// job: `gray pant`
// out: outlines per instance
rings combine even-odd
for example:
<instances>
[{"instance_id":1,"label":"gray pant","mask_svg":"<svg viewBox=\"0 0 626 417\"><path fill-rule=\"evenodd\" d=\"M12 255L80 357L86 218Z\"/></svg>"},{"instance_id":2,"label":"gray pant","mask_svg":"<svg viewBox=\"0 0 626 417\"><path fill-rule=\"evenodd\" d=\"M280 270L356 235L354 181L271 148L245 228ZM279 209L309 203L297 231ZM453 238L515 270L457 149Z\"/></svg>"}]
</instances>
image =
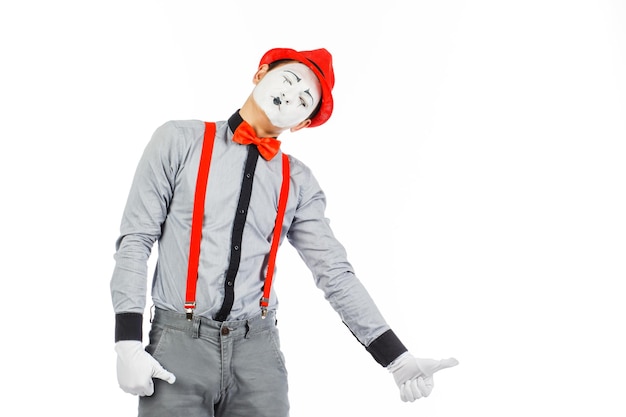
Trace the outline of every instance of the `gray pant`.
<instances>
[{"instance_id":1,"label":"gray pant","mask_svg":"<svg viewBox=\"0 0 626 417\"><path fill-rule=\"evenodd\" d=\"M254 318L249 320L220 322L197 316L191 321L186 320L185 315L157 309L150 333L150 343L146 348L165 368L176 376L176 382L171 384L155 378L155 393L149 397L139 397L139 416L152 417L218 417L222 416L235 417L287 417L289 413L287 374L283 355L280 349L278 330L274 313L270 311L266 319Z\"/></svg>"}]
</instances>

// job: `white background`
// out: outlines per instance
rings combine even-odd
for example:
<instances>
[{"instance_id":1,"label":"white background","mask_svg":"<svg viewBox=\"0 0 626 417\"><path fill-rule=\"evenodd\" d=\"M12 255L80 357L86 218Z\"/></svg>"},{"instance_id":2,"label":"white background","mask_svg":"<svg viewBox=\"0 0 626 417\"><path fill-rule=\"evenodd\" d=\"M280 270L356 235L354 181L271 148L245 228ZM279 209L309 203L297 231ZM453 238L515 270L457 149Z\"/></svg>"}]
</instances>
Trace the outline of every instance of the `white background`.
<instances>
[{"instance_id":1,"label":"white background","mask_svg":"<svg viewBox=\"0 0 626 417\"><path fill-rule=\"evenodd\" d=\"M1 415L136 415L136 399L117 388L113 342L113 315L108 288L120 218L136 164L154 129L169 119L223 120L242 104L252 89L251 79L263 52L277 46L302 50L325 47L333 54L336 74L335 113L325 126L282 136L284 149L311 166L330 199L327 213L354 266L390 324L416 357L456 357L461 365L438 374L431 398L402 404L392 377L358 344L314 286L309 273L289 245L281 247L276 285L280 298L279 324L288 365L293 416L527 416L578 415L625 416L626 353L624 292L626 233L626 3L617 0L437 1L150 1L13 1L0 5L1 228L2 362L4 386Z\"/></svg>"}]
</instances>

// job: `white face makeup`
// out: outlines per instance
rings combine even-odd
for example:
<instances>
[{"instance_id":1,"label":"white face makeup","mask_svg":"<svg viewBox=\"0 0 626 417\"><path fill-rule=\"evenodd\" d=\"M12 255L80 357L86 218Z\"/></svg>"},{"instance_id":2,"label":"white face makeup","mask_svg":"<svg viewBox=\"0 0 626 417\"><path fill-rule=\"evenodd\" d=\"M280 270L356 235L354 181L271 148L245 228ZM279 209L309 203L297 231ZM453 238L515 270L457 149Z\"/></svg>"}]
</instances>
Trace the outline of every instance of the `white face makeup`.
<instances>
[{"instance_id":1,"label":"white face makeup","mask_svg":"<svg viewBox=\"0 0 626 417\"><path fill-rule=\"evenodd\" d=\"M253 90L253 98L265 113L273 125L279 128L290 128L307 119L319 103L321 96L321 89L316 74L305 65L300 63L289 63L280 66L266 73Z\"/></svg>"}]
</instances>

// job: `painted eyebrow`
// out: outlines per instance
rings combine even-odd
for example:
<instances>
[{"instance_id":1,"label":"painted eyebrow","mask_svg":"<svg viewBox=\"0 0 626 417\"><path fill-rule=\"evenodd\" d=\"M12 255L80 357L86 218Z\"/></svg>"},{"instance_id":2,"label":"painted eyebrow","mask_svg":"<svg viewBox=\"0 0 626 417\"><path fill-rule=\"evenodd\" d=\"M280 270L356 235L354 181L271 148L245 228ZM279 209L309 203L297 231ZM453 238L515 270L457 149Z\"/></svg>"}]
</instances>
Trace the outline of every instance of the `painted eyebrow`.
<instances>
[{"instance_id":1,"label":"painted eyebrow","mask_svg":"<svg viewBox=\"0 0 626 417\"><path fill-rule=\"evenodd\" d=\"M308 96L312 99L310 100L314 103L315 101L309 90L310 89L308 89L303 92L309 95Z\"/></svg>"},{"instance_id":2,"label":"painted eyebrow","mask_svg":"<svg viewBox=\"0 0 626 417\"><path fill-rule=\"evenodd\" d=\"M289 70L285 70L285 72L287 72L291 74L295 77L296 81L299 82L301 81L301 77L300 79L296 74Z\"/></svg>"}]
</instances>

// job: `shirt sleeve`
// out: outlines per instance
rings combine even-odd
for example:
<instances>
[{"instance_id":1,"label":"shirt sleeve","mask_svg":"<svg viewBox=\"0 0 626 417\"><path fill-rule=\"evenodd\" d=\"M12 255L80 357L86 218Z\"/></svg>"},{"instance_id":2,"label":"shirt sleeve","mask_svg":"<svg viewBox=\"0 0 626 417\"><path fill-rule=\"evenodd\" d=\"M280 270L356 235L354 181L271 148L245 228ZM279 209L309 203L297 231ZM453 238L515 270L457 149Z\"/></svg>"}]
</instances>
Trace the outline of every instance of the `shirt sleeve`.
<instances>
[{"instance_id":1,"label":"shirt sleeve","mask_svg":"<svg viewBox=\"0 0 626 417\"><path fill-rule=\"evenodd\" d=\"M168 122L157 129L145 149L137 167L128 197L121 223L119 236L116 242L115 265L110 284L111 295L116 318L116 339L136 339L141 337L136 334L138 323L137 315L142 315L146 304L148 260L155 242L160 237L162 225L166 218L168 207L173 195L176 174L180 167L181 139L179 130L174 122Z\"/></svg>"},{"instance_id":2,"label":"shirt sleeve","mask_svg":"<svg viewBox=\"0 0 626 417\"><path fill-rule=\"evenodd\" d=\"M346 250L333 234L329 221L325 216L326 198L317 181L306 167L297 166L295 171L303 180L300 190L299 201L294 218L290 226L287 237L312 273L317 287L322 290L326 299L360 343L370 352L376 361L385 366L406 350L390 328L371 297L356 275L352 266L347 259Z\"/></svg>"}]
</instances>

